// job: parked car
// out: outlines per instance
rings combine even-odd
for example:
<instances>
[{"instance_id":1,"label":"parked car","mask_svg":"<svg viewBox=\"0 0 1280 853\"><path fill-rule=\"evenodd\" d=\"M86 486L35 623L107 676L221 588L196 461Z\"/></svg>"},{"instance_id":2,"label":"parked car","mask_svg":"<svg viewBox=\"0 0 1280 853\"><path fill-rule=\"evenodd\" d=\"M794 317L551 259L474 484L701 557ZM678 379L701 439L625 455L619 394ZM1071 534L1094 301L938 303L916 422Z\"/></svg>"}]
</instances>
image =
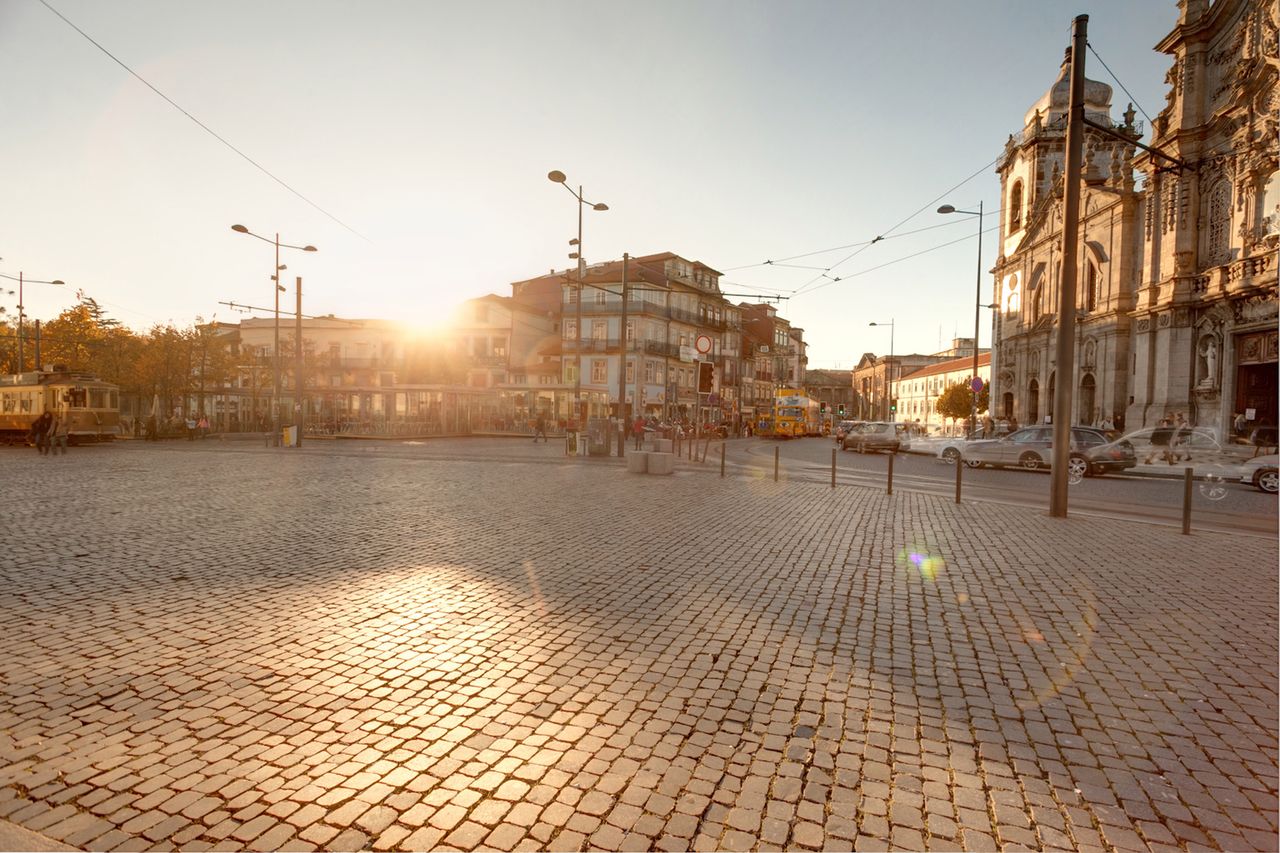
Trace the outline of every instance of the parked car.
<instances>
[{"instance_id":1,"label":"parked car","mask_svg":"<svg viewBox=\"0 0 1280 853\"><path fill-rule=\"evenodd\" d=\"M1117 441L1127 443L1133 448L1138 464L1175 465L1188 462L1193 463L1193 467L1217 465L1240 465L1256 451L1252 445L1223 445L1218 442L1213 432L1205 428L1192 428L1179 436L1176 428L1156 426L1143 428L1126 434Z\"/></svg>"},{"instance_id":2,"label":"parked car","mask_svg":"<svg viewBox=\"0 0 1280 853\"><path fill-rule=\"evenodd\" d=\"M838 422L833 434L834 440L838 443L842 442L844 438L850 431L863 422L854 420L843 420Z\"/></svg>"},{"instance_id":3,"label":"parked car","mask_svg":"<svg viewBox=\"0 0 1280 853\"><path fill-rule=\"evenodd\" d=\"M869 422L860 425L844 437L841 443L842 450L852 449L861 452L876 450L887 450L895 453L911 446L906 424L886 422Z\"/></svg>"},{"instance_id":4,"label":"parked car","mask_svg":"<svg viewBox=\"0 0 1280 853\"><path fill-rule=\"evenodd\" d=\"M971 468L989 465L993 467L1018 466L1028 470L1035 470L1051 466L1053 427L1046 425L1022 428L1000 439L969 441L963 449L964 463ZM1104 430L1086 427L1071 427L1070 473L1084 475L1093 472L1095 464L1103 465L1106 459L1092 460L1086 454L1088 450L1108 444L1111 438Z\"/></svg>"},{"instance_id":5,"label":"parked car","mask_svg":"<svg viewBox=\"0 0 1280 853\"><path fill-rule=\"evenodd\" d=\"M937 457L946 464L955 464L963 457L964 451L969 442L978 439L973 432L966 436L953 436L943 437L942 443L938 446Z\"/></svg>"},{"instance_id":6,"label":"parked car","mask_svg":"<svg viewBox=\"0 0 1280 853\"><path fill-rule=\"evenodd\" d=\"M1271 455L1255 457L1247 461L1242 467L1241 482L1250 484L1267 493L1276 494L1280 489L1280 473L1278 473L1278 462L1280 456L1271 453Z\"/></svg>"}]
</instances>

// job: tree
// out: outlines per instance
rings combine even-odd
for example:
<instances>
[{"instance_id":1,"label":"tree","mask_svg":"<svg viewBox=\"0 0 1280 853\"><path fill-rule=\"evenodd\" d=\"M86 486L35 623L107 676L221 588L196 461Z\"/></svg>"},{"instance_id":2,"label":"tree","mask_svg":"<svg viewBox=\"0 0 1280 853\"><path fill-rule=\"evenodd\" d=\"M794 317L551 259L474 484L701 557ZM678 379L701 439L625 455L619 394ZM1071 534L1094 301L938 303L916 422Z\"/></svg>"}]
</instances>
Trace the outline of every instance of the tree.
<instances>
[{"instance_id":1,"label":"tree","mask_svg":"<svg viewBox=\"0 0 1280 853\"><path fill-rule=\"evenodd\" d=\"M947 388L935 401L935 411L944 416L956 419L968 419L972 413L973 393L967 382L960 382ZM985 412L989 405L989 383L985 383L983 388L978 397L978 412Z\"/></svg>"}]
</instances>

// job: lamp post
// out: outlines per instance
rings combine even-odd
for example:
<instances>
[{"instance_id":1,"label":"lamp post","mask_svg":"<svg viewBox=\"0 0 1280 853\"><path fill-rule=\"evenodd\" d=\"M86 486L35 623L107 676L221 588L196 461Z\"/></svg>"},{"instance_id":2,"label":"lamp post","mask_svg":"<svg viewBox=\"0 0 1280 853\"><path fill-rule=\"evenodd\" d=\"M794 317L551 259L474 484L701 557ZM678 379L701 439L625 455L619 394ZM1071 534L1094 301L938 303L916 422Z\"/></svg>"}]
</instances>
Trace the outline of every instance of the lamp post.
<instances>
[{"instance_id":1,"label":"lamp post","mask_svg":"<svg viewBox=\"0 0 1280 853\"><path fill-rule=\"evenodd\" d=\"M574 420L581 418L581 352L582 330L581 326L583 281L585 276L585 264L582 248L582 207L589 204L594 211L606 211L610 208L604 203L592 203L584 199L581 184L576 192L568 186L565 173L553 169L546 177L553 182L561 184L578 201L578 225L577 238L569 242L577 250L569 254L569 259L577 259L577 291L574 347L575 351L575 363Z\"/></svg>"},{"instance_id":2,"label":"lamp post","mask_svg":"<svg viewBox=\"0 0 1280 853\"><path fill-rule=\"evenodd\" d=\"M280 333L279 310L279 294L286 289L280 282L280 272L287 268L279 263L279 254L281 247L309 252L317 252L317 248L311 245L301 246L281 243L277 231L273 240L254 233L241 224L231 226L232 230L273 244L275 248L275 259L274 272L271 278L275 284L274 291L275 295L274 322L272 415L273 446L279 441L280 433L279 406L280 384L280 358L279 337ZM302 343L300 337L296 345L301 348ZM301 389L299 387L299 402Z\"/></svg>"},{"instance_id":3,"label":"lamp post","mask_svg":"<svg viewBox=\"0 0 1280 853\"><path fill-rule=\"evenodd\" d=\"M20 271L16 279L11 276L2 276L6 279L19 281L18 293L17 366L15 373L22 373L25 367L24 339L24 295L23 297L25 279L24 272ZM60 286L66 283L61 280L40 280L32 279L31 283L55 285ZM40 369L37 363L34 368Z\"/></svg>"},{"instance_id":4,"label":"lamp post","mask_svg":"<svg viewBox=\"0 0 1280 853\"><path fill-rule=\"evenodd\" d=\"M983 204L981 200L978 212L959 210L948 204L938 208L937 212L941 214L957 213L978 216L978 235L977 266L975 300L975 331L973 345L973 379L978 378L979 340L981 298L982 266L982 249ZM978 391L972 391L972 399L970 432L977 430L977 407Z\"/></svg>"},{"instance_id":5,"label":"lamp post","mask_svg":"<svg viewBox=\"0 0 1280 853\"><path fill-rule=\"evenodd\" d=\"M888 323L891 332L889 361L886 367L886 392L884 406L885 415L884 420L889 420L888 414L889 402L892 396L892 380L890 372L893 368L894 360L894 342L895 320L891 319ZM869 327L882 327L887 324L883 322L870 322Z\"/></svg>"}]
</instances>

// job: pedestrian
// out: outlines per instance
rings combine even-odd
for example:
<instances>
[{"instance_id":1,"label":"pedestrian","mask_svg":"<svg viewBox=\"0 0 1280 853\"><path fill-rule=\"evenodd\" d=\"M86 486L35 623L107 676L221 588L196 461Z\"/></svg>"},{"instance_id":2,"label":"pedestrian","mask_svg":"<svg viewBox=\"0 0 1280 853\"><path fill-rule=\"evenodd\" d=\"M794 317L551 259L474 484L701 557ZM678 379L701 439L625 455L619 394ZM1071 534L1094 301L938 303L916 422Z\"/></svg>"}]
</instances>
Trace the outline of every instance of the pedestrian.
<instances>
[{"instance_id":1,"label":"pedestrian","mask_svg":"<svg viewBox=\"0 0 1280 853\"><path fill-rule=\"evenodd\" d=\"M1105 431L1110 431L1115 429L1115 425L1109 414L1103 417L1100 428Z\"/></svg>"},{"instance_id":2,"label":"pedestrian","mask_svg":"<svg viewBox=\"0 0 1280 853\"><path fill-rule=\"evenodd\" d=\"M53 420L53 413L47 409L33 422L30 433L39 455L47 455L49 447L49 433Z\"/></svg>"},{"instance_id":3,"label":"pedestrian","mask_svg":"<svg viewBox=\"0 0 1280 853\"><path fill-rule=\"evenodd\" d=\"M544 444L547 443L546 426L546 419L544 415L540 413L535 422L535 435L533 440L536 444L540 435Z\"/></svg>"},{"instance_id":4,"label":"pedestrian","mask_svg":"<svg viewBox=\"0 0 1280 853\"><path fill-rule=\"evenodd\" d=\"M54 417L50 427L50 455L57 455L60 449L61 454L65 455L67 451L70 421L66 413Z\"/></svg>"},{"instance_id":5,"label":"pedestrian","mask_svg":"<svg viewBox=\"0 0 1280 853\"><path fill-rule=\"evenodd\" d=\"M158 423L156 415L152 414L147 418L146 427L146 441L158 441Z\"/></svg>"},{"instance_id":6,"label":"pedestrian","mask_svg":"<svg viewBox=\"0 0 1280 853\"><path fill-rule=\"evenodd\" d=\"M201 415L198 422L198 429L202 440L206 438L209 431L209 422L206 415Z\"/></svg>"},{"instance_id":7,"label":"pedestrian","mask_svg":"<svg viewBox=\"0 0 1280 853\"><path fill-rule=\"evenodd\" d=\"M1152 464L1157 455L1163 461L1173 464L1169 448L1173 433L1172 424L1168 418L1163 418L1152 432L1150 440L1151 446L1143 464Z\"/></svg>"},{"instance_id":8,"label":"pedestrian","mask_svg":"<svg viewBox=\"0 0 1280 853\"><path fill-rule=\"evenodd\" d=\"M188 441L193 441L196 433L198 421L193 417L189 416L185 418L185 427L187 434Z\"/></svg>"},{"instance_id":9,"label":"pedestrian","mask_svg":"<svg viewBox=\"0 0 1280 853\"><path fill-rule=\"evenodd\" d=\"M1177 413L1175 428L1170 441L1170 465L1179 460L1192 461L1190 444L1191 438L1191 426L1184 418L1183 413Z\"/></svg>"},{"instance_id":10,"label":"pedestrian","mask_svg":"<svg viewBox=\"0 0 1280 853\"><path fill-rule=\"evenodd\" d=\"M641 450L643 446L643 441L645 433L645 420L642 415L637 415L632 425L632 429L634 442L634 450Z\"/></svg>"}]
</instances>

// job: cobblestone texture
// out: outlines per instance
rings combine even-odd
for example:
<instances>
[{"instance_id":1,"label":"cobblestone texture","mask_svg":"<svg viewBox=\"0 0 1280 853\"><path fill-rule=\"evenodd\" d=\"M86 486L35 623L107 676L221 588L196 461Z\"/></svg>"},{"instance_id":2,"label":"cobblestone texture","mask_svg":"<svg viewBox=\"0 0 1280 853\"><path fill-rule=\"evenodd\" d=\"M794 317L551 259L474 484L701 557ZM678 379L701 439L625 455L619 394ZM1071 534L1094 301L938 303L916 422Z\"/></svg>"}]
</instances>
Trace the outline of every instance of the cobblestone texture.
<instances>
[{"instance_id":1,"label":"cobblestone texture","mask_svg":"<svg viewBox=\"0 0 1280 853\"><path fill-rule=\"evenodd\" d=\"M1005 847L1277 849L1277 573L1274 541L1174 531L904 494L692 474L659 479L562 459L455 462L314 446L295 452L243 447L86 448L52 460L10 450L0 457L7 483L18 483L0 528L0 818L93 849L586 849L991 849Z\"/></svg>"}]
</instances>

